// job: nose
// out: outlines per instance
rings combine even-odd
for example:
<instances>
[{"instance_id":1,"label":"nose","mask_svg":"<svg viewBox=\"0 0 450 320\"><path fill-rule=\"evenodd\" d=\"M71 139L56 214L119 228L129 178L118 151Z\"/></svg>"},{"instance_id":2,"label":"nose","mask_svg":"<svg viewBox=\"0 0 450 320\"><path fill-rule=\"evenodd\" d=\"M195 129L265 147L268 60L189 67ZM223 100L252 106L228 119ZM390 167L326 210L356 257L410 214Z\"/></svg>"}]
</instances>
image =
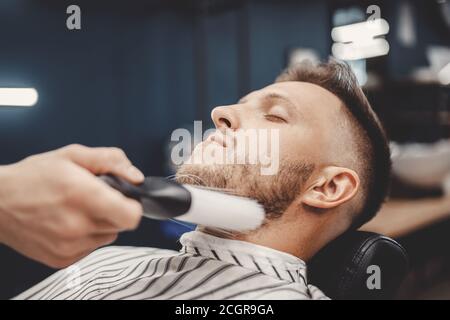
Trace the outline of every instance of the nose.
<instances>
[{"instance_id":1,"label":"nose","mask_svg":"<svg viewBox=\"0 0 450 320\"><path fill-rule=\"evenodd\" d=\"M239 128L239 119L237 115L235 110L231 107L229 106L225 107L223 106L219 106L221 107L217 107L212 110L211 117L216 127L216 128L224 130L226 129L230 129L235 130Z\"/></svg>"}]
</instances>

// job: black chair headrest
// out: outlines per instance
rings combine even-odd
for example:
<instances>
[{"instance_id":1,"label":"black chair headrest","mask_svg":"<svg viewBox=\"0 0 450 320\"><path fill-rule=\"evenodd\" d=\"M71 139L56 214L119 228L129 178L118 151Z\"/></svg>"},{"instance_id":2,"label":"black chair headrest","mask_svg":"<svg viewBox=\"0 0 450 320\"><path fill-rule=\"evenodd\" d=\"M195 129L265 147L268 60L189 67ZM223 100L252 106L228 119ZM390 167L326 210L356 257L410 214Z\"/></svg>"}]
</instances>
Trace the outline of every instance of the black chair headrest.
<instances>
[{"instance_id":1,"label":"black chair headrest","mask_svg":"<svg viewBox=\"0 0 450 320\"><path fill-rule=\"evenodd\" d=\"M332 299L392 299L395 295L408 270L408 258L406 252L402 246L392 239L375 233L358 231L352 231L344 234L333 241L316 254L308 264L308 276L310 283L316 286Z\"/></svg>"}]
</instances>

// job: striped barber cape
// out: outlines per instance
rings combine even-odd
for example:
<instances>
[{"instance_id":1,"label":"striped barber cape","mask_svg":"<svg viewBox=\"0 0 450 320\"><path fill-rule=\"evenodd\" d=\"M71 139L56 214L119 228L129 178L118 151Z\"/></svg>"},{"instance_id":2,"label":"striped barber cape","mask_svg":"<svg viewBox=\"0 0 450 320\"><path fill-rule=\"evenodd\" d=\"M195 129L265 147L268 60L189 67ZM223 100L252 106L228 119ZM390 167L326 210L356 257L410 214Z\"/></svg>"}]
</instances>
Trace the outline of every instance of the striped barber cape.
<instances>
[{"instance_id":1,"label":"striped barber cape","mask_svg":"<svg viewBox=\"0 0 450 320\"><path fill-rule=\"evenodd\" d=\"M265 247L241 241L220 238L198 231L192 231L183 235L180 240L182 247L180 252L153 248L127 247L106 247L98 250L71 266L57 272L45 280L19 295L13 299L84 299L88 300L115 299L221 299L328 299L319 289L309 284L306 275L306 265L302 260L292 255Z\"/></svg>"}]
</instances>

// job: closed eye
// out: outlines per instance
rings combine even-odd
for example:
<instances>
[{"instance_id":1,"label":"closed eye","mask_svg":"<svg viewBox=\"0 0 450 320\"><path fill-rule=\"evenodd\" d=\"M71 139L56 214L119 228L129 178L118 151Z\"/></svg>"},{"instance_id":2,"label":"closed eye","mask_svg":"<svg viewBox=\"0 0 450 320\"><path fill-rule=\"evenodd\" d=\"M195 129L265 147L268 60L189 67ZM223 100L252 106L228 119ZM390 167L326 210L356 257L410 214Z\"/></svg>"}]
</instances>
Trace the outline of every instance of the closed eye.
<instances>
[{"instance_id":1,"label":"closed eye","mask_svg":"<svg viewBox=\"0 0 450 320\"><path fill-rule=\"evenodd\" d=\"M281 117L277 116L278 115L267 114L263 117L268 120L274 122L282 122L286 123L287 121Z\"/></svg>"}]
</instances>

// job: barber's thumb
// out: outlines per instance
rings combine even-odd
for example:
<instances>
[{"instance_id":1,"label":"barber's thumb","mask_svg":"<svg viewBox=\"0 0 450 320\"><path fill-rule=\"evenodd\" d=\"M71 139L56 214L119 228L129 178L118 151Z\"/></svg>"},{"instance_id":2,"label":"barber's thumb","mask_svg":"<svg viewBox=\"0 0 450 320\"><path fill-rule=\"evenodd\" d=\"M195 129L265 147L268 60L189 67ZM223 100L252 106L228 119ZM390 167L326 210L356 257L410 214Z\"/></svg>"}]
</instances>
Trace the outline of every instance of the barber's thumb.
<instances>
[{"instance_id":1,"label":"barber's thumb","mask_svg":"<svg viewBox=\"0 0 450 320\"><path fill-rule=\"evenodd\" d=\"M115 148L99 148L99 152L101 155L98 160L103 160L103 173L110 173L121 177L133 183L139 183L143 181L145 177L141 171L133 165L126 155L121 149ZM102 159L103 155L104 160Z\"/></svg>"},{"instance_id":2,"label":"barber's thumb","mask_svg":"<svg viewBox=\"0 0 450 320\"><path fill-rule=\"evenodd\" d=\"M145 177L144 176L142 172L137 168L134 166L130 164L131 165L125 165L119 166L116 168L112 169L110 173L112 173L122 177L130 181L135 183L139 183L143 181Z\"/></svg>"}]
</instances>

